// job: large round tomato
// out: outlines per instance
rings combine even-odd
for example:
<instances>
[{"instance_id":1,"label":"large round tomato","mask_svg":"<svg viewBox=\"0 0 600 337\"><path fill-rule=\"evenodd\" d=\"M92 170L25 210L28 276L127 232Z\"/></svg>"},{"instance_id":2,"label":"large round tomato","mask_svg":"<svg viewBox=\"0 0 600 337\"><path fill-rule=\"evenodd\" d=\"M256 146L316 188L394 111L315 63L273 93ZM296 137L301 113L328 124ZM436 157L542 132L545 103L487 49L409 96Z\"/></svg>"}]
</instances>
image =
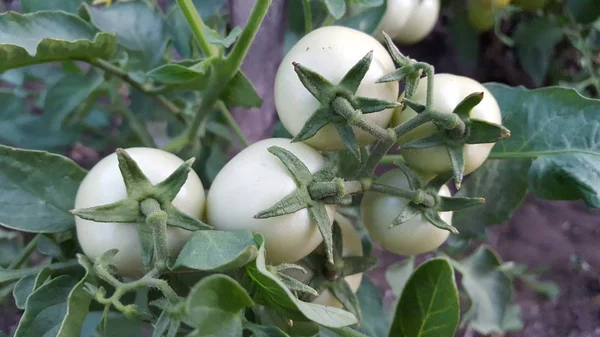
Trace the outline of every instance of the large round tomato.
<instances>
[{"instance_id":1,"label":"large round tomato","mask_svg":"<svg viewBox=\"0 0 600 337\"><path fill-rule=\"evenodd\" d=\"M438 19L441 5L439 0L394 0L397 1L411 1L415 3L408 19L402 28L393 36L393 40L401 44L413 44L422 40L433 30Z\"/></svg>"},{"instance_id":2,"label":"large round tomato","mask_svg":"<svg viewBox=\"0 0 600 337\"><path fill-rule=\"evenodd\" d=\"M379 27L379 32L377 37L380 41L384 40L382 32L388 34L393 40L398 35L405 26L412 12L417 5L417 0L387 0L387 7Z\"/></svg>"},{"instance_id":3,"label":"large round tomato","mask_svg":"<svg viewBox=\"0 0 600 337\"><path fill-rule=\"evenodd\" d=\"M243 150L226 164L216 177L208 193L207 206L207 221L217 230L249 230L262 233L265 238L267 260L271 265L286 262L294 262L306 256L322 242L322 237L315 222L311 218L307 209L303 209L291 214L264 219L254 219L257 213L274 205L297 188L292 176L278 158L266 150L273 145L287 149L300 159L313 174L324 166L324 159L319 152L302 143L290 143L290 139L274 138L257 142ZM326 206L331 222L335 213L335 206Z\"/></svg>"},{"instance_id":4,"label":"large round tomato","mask_svg":"<svg viewBox=\"0 0 600 337\"><path fill-rule=\"evenodd\" d=\"M511 0L469 0L468 14L472 27L479 32L484 32L493 28L495 23L495 19L494 17L497 11L501 10L510 4Z\"/></svg>"},{"instance_id":5,"label":"large round tomato","mask_svg":"<svg viewBox=\"0 0 600 337\"><path fill-rule=\"evenodd\" d=\"M360 206L363 223L373 240L377 242L385 249L396 254L407 255L415 255L424 253L434 250L444 243L450 232L434 226L420 215L413 218L402 224L390 228L393 221L409 201L399 197L373 192L366 192ZM409 185L405 175L398 169L392 169L377 179L377 183L404 189L408 189ZM446 223L451 223L452 217L452 212L443 212L439 214ZM448 188L444 185L438 194L442 196L451 196Z\"/></svg>"},{"instance_id":6,"label":"large round tomato","mask_svg":"<svg viewBox=\"0 0 600 337\"><path fill-rule=\"evenodd\" d=\"M470 113L471 118L498 124L501 124L501 116L500 109L494 97L485 87L476 81L466 77L448 74L434 74L433 108L442 113L451 113L454 109L467 95L477 92L484 92L484 98ZM451 163L445 147L439 146L422 149L406 149L402 153L409 166L426 173L439 173L451 171ZM483 164L493 147L494 143L484 144L467 144L464 148L465 175L471 173ZM437 130L433 123L425 123L407 134L400 139L400 144L427 136ZM416 112L408 107L403 111L396 109L392 124L396 126L416 116ZM411 100L425 105L427 92L427 81L424 77L420 82Z\"/></svg>"},{"instance_id":7,"label":"large round tomato","mask_svg":"<svg viewBox=\"0 0 600 337\"><path fill-rule=\"evenodd\" d=\"M335 221L340 225L342 236L342 244L343 248L342 255L344 257L357 256L363 256L363 251L361 239L358 233L350 221L346 218L338 213L335 213ZM321 294L312 301L314 303L341 308L344 307L335 296L328 290L324 290ZM298 263L307 269L307 273L303 273L297 270L288 270L287 274L303 282L308 282L314 277L314 272L303 263ZM358 273L344 278L354 293L358 290L362 279L362 273ZM315 251L320 254L324 254L324 246L322 243Z\"/></svg>"},{"instance_id":8,"label":"large round tomato","mask_svg":"<svg viewBox=\"0 0 600 337\"><path fill-rule=\"evenodd\" d=\"M117 267L119 275L130 277L140 276L143 272L140 247L135 224L117 223L99 223L75 217L78 240L84 253L91 259L95 259L108 250L117 248L119 251L110 262ZM85 208L109 204L123 199L127 196L125 186L119 169L117 156L113 153L100 161L91 169L79 187L75 202L75 209ZM152 184L156 184L164 180L182 164L183 160L172 154L161 150L150 148L130 148L125 151L134 159ZM205 200L204 188L197 174L191 170L187 180L172 203L181 211L194 218L201 219L203 215ZM171 256L176 256L192 233L179 228L169 227L167 233L167 241Z\"/></svg>"},{"instance_id":9,"label":"large round tomato","mask_svg":"<svg viewBox=\"0 0 600 337\"><path fill-rule=\"evenodd\" d=\"M321 105L302 84L294 70L292 62L297 62L315 71L320 74L331 83L337 84L350 69L363 57L370 51L373 51L373 60L370 67L357 91L357 95L387 100L396 100L398 96L398 82L374 83L381 77L396 70L394 64L385 48L374 38L362 32L345 27L329 26L314 30L299 40L285 56L277 72L274 91L276 108L280 119L287 130L293 135L297 135L307 120ZM326 125L313 137L305 142L320 150L339 150L344 148L337 131L333 125ZM382 127L387 127L394 109L389 109L383 111L367 114L366 118ZM375 139L369 134L355 127L355 134L361 146L366 146Z\"/></svg>"}]
</instances>

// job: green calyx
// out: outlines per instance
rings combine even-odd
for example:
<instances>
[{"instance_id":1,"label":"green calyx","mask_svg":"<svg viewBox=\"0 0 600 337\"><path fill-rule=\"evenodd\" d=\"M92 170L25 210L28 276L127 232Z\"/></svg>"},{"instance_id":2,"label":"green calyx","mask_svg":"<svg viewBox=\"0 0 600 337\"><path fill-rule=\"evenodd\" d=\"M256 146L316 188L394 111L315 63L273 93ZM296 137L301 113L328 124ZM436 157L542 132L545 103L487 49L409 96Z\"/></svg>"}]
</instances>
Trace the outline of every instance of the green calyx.
<instances>
[{"instance_id":1,"label":"green calyx","mask_svg":"<svg viewBox=\"0 0 600 337\"><path fill-rule=\"evenodd\" d=\"M357 141L352 128L353 124L360 115L397 107L397 102L375 99L356 95L359 86L370 66L374 53L370 51L350 69L337 86L331 83L319 74L297 63L293 63L295 71L303 85L317 100L320 104L319 108L313 112L300 131L293 139L294 142L304 141L313 137L322 128L328 124L333 124L340 135L343 145L360 161L360 146Z\"/></svg>"},{"instance_id":2,"label":"green calyx","mask_svg":"<svg viewBox=\"0 0 600 337\"><path fill-rule=\"evenodd\" d=\"M408 98L412 97L418 85L423 72L423 64L421 63L415 62L408 57L402 54L395 45L390 37L384 31L383 34L387 48L394 62L400 66L397 69L391 73L385 75L378 80L377 83L381 83L399 81L397 82L405 81L405 97Z\"/></svg>"},{"instance_id":3,"label":"green calyx","mask_svg":"<svg viewBox=\"0 0 600 337\"><path fill-rule=\"evenodd\" d=\"M455 211L483 204L486 201L482 198L466 198L438 196L439 191L451 178L454 173L442 174L425 184L406 166L402 164L396 164L406 177L409 185L409 191L376 184L375 183L372 189L377 192L390 194L410 200L406 205L392 222L391 227L397 226L413 218L418 215L420 215L436 227L447 230L454 234L459 234L456 228L442 220L438 212Z\"/></svg>"},{"instance_id":4,"label":"green calyx","mask_svg":"<svg viewBox=\"0 0 600 337\"><path fill-rule=\"evenodd\" d=\"M142 251L142 258L145 271L149 270L154 254L156 258L156 267L160 270L166 268L168 255L166 244L166 225L193 231L213 228L208 225L183 213L173 206L172 202L187 179L194 160L191 159L185 162L165 180L155 185L151 183L134 160L122 149L116 149L119 164L119 168L124 180L127 194L126 198L115 203L82 209L72 210L71 213L83 219L99 222L134 223L136 226Z\"/></svg>"},{"instance_id":5,"label":"green calyx","mask_svg":"<svg viewBox=\"0 0 600 337\"><path fill-rule=\"evenodd\" d=\"M438 131L428 136L402 145L400 149L419 149L440 146L444 146L448 153L451 163L454 181L457 187L460 188L463 178L465 166L463 154L465 144L493 143L510 137L510 131L502 125L475 119L471 119L469 115L473 108L479 104L483 99L483 92L470 94L460 102L451 114L445 114L430 109L423 105L409 100L405 100L405 104L419 114L427 114L429 119L436 125Z\"/></svg>"}]
</instances>

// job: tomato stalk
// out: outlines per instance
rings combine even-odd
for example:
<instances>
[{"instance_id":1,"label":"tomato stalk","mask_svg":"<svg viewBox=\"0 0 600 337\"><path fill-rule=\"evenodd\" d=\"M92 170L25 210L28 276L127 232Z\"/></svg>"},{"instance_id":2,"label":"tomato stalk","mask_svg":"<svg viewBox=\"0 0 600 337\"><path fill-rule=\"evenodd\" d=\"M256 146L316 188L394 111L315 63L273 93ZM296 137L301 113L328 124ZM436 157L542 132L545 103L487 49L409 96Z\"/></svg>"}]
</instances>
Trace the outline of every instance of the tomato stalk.
<instances>
[{"instance_id":1,"label":"tomato stalk","mask_svg":"<svg viewBox=\"0 0 600 337\"><path fill-rule=\"evenodd\" d=\"M312 23L312 13L311 9L310 0L302 0L304 18L305 28L305 34L311 33L313 24Z\"/></svg>"},{"instance_id":2,"label":"tomato stalk","mask_svg":"<svg viewBox=\"0 0 600 337\"><path fill-rule=\"evenodd\" d=\"M179 5L186 20L196 39L201 50L205 57L210 57L214 55L214 46L209 43L204 35L205 25L201 17L193 4L192 0L177 0L178 5Z\"/></svg>"},{"instance_id":3,"label":"tomato stalk","mask_svg":"<svg viewBox=\"0 0 600 337\"><path fill-rule=\"evenodd\" d=\"M148 198L140 203L140 210L146 217L146 224L152 228L153 234L155 254L155 268L160 271L166 270L169 256L168 249L168 244L166 235L167 231L167 213L161 209L161 207L158 201L152 198Z\"/></svg>"},{"instance_id":4,"label":"tomato stalk","mask_svg":"<svg viewBox=\"0 0 600 337\"><path fill-rule=\"evenodd\" d=\"M205 123L208 116L208 111L213 108L218 101L224 90L240 69L241 65L256 34L267 12L272 0L257 0L257 1L251 12L246 25L230 54L221 62L214 62L218 64L212 66L209 78L206 86L207 90L203 93L203 99L190 125L184 133L167 144L166 149L173 150L177 150L186 145L192 143L199 137L202 127ZM188 11L196 12L185 16L189 26L191 27L197 39L199 35L203 35L202 31L203 23L198 20L199 15L190 0L178 0L179 5L183 4Z\"/></svg>"}]
</instances>

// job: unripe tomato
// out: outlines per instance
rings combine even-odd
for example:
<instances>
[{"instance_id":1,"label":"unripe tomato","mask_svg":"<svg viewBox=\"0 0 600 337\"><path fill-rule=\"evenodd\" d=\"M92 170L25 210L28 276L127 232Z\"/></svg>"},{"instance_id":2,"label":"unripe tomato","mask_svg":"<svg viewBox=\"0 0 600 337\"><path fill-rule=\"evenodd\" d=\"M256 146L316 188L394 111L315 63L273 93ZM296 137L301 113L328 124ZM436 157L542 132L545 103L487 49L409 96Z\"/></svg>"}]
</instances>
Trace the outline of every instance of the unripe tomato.
<instances>
[{"instance_id":1,"label":"unripe tomato","mask_svg":"<svg viewBox=\"0 0 600 337\"><path fill-rule=\"evenodd\" d=\"M484 32L488 31L494 27L495 21L494 16L496 12L505 8L509 5L511 0L469 0L468 14L471 25L477 32Z\"/></svg>"},{"instance_id":2,"label":"unripe tomato","mask_svg":"<svg viewBox=\"0 0 600 337\"><path fill-rule=\"evenodd\" d=\"M337 84L354 65L370 51L373 51L373 60L370 67L357 91L357 95L387 100L396 100L398 96L398 82L375 83L381 76L395 71L395 64L386 50L376 39L365 33L345 27L329 26L314 30L299 40L285 56L277 72L274 91L276 108L280 119L286 129L294 136L300 131L307 120L320 105L320 104L302 84L294 70L292 62L297 62L320 74L331 83ZM333 125L326 125L313 137L305 142L319 150L340 150L344 148L336 129ZM387 127L394 109L388 109L364 115L365 118L382 127ZM374 138L366 132L354 127L357 140L361 146L365 146L373 142Z\"/></svg>"},{"instance_id":3,"label":"unripe tomato","mask_svg":"<svg viewBox=\"0 0 600 337\"><path fill-rule=\"evenodd\" d=\"M207 206L207 221L217 230L248 230L262 233L265 239L267 262L274 265L286 262L298 261L315 249L322 241L322 237L315 222L311 218L307 209L303 209L291 214L264 219L254 219L256 214L274 205L297 188L292 176L278 158L266 150L273 145L287 149L299 158L313 174L324 166L324 158L319 152L302 143L290 143L290 139L275 138L259 141L244 149L226 164L216 177L208 193ZM335 212L335 207L329 204L327 211L332 222Z\"/></svg>"},{"instance_id":4,"label":"unripe tomato","mask_svg":"<svg viewBox=\"0 0 600 337\"><path fill-rule=\"evenodd\" d=\"M382 31L389 35L393 39L398 35L405 26L417 4L417 0L387 0L387 7L381 22L380 25L377 36L378 40L384 42L384 38Z\"/></svg>"},{"instance_id":5,"label":"unripe tomato","mask_svg":"<svg viewBox=\"0 0 600 337\"><path fill-rule=\"evenodd\" d=\"M492 94L482 85L476 81L466 77L449 74L436 74L434 77L433 108L442 113L452 113L455 107L468 95L477 92L483 92L484 96L482 101L470 111L470 118L501 124L501 115L499 106ZM451 163L445 147L439 146L422 149L411 149L403 150L402 154L408 165L417 170L427 173L437 174L451 170ZM469 174L481 166L487 158L494 144L488 143L484 144L465 144L464 149L465 174ZM433 123L429 122L418 127L400 138L399 145L403 144L413 140L422 138L429 135L437 130ZM416 112L407 107L404 111L397 109L393 118L392 125L397 126L416 116ZM427 78L422 78L411 100L425 105L427 92Z\"/></svg>"},{"instance_id":6,"label":"unripe tomato","mask_svg":"<svg viewBox=\"0 0 600 337\"><path fill-rule=\"evenodd\" d=\"M394 35L393 40L401 44L414 44L424 39L434 28L439 16L441 4L440 5L440 0L411 0L416 3L408 19L402 28Z\"/></svg>"},{"instance_id":7,"label":"unripe tomato","mask_svg":"<svg viewBox=\"0 0 600 337\"><path fill-rule=\"evenodd\" d=\"M368 191L364 196L360 207L363 224L373 240L377 242L385 249L396 254L407 255L416 255L432 251L444 243L450 232L434 226L420 215L418 215L402 224L390 228L393 221L409 201L400 197ZM404 173L398 169L392 169L377 179L377 183L404 189L408 189L409 185ZM449 224L452 219L452 212L440 212L441 218ZM442 196L450 196L450 190L444 185L438 194Z\"/></svg>"},{"instance_id":8,"label":"unripe tomato","mask_svg":"<svg viewBox=\"0 0 600 337\"><path fill-rule=\"evenodd\" d=\"M516 5L528 11L535 11L537 10L545 7L547 3L547 0L515 0L515 5Z\"/></svg>"},{"instance_id":9,"label":"unripe tomato","mask_svg":"<svg viewBox=\"0 0 600 337\"><path fill-rule=\"evenodd\" d=\"M343 249L342 254L343 257L358 256L363 256L363 251L361 239L358 233L350 221L346 218L338 213L335 214L335 219L341 228ZM343 308L343 306L329 290L325 290L311 302L318 304ZM313 271L302 263L299 264L307 269L307 274L296 270L290 270L287 274L305 283L310 281L314 275ZM354 293L358 290L362 280L362 273L358 273L344 278ZM322 243L315 251L324 255L324 246Z\"/></svg>"},{"instance_id":10,"label":"unripe tomato","mask_svg":"<svg viewBox=\"0 0 600 337\"><path fill-rule=\"evenodd\" d=\"M84 253L92 260L98 257L108 250L117 248L119 251L111 261L117 268L119 274L128 277L137 277L142 275L143 270L139 240L135 224L117 223L99 223L75 217L75 221L78 240ZM123 199L127 197L125 186L119 169L117 155L113 153L100 161L90 170L78 189L75 202L75 209L93 207L113 203ZM164 180L182 164L183 160L172 154L158 149L150 148L130 148L125 151L134 159L152 184L156 184ZM205 195L202 183L195 171L190 171L187 180L172 203L179 210L192 217L198 219L202 219L205 203ZM168 227L167 234L167 239L170 256L176 256L191 235L189 231L174 227Z\"/></svg>"}]
</instances>

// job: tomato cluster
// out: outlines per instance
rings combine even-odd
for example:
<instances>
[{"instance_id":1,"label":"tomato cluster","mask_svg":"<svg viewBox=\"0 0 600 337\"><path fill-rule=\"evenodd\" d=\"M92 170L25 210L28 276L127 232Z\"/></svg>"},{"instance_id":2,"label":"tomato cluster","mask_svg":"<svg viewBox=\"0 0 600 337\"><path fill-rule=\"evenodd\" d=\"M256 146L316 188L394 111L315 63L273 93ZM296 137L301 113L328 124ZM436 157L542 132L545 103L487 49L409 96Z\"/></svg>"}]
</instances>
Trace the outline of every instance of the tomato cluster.
<instances>
[{"instance_id":1,"label":"tomato cluster","mask_svg":"<svg viewBox=\"0 0 600 337\"><path fill-rule=\"evenodd\" d=\"M322 152L343 149L342 140L333 125L327 125L304 143L281 138L262 140L244 149L226 164L216 177L206 197L202 183L195 172L191 171L173 203L176 208L193 218L204 220L218 230L250 230L264 235L268 262L273 265L298 262L311 253L323 254L323 238L315 221L306 208L284 215L262 219L255 216L284 198L299 187L288 168L268 150L272 145L284 149L299 159L312 175L316 173L327 164ZM275 83L275 101L278 114L283 124L292 135L298 134L319 104L299 79L292 64L297 62L319 73L326 80L335 84L369 51L373 51L373 60L356 93L362 97L394 101L403 99L397 82L377 83L377 79L396 70L394 62L386 50L375 38L358 31L341 27L325 27L313 31L301 39L286 55L278 71ZM389 251L399 254L416 255L436 249L447 239L449 232L433 225L420 214L397 226L391 227L392 221L411 200L374 191L366 191L360 206L362 222L373 240ZM98 223L76 218L77 234L83 250L89 257L96 258L109 249L116 248L120 250L112 261L122 276L141 275L142 266L136 226L132 224ZM449 115L466 96L475 92L483 92L483 100L470 111L470 118L501 124L500 111L494 98L480 83L468 78L447 74L438 74L433 78L434 88L431 92L434 110ZM126 197L125 185L119 172L116 154L112 154L101 161L88 173L78 192L75 207L82 208L115 202ZM153 184L163 180L184 161L171 154L157 149L134 148L126 150ZM409 167L420 173L423 185L439 174L452 170L447 151L440 147L407 150L402 153ZM422 38L432 27L422 17L424 11L439 12L439 0L414 1L408 19L396 16L398 25L403 20L414 29L420 21L420 32L407 39L403 34L408 28L392 31L397 40L408 42ZM363 256L360 236L348 220L336 213L335 202L325 205L330 224L337 220L342 232L343 256ZM363 116L371 122L383 128L401 125L418 115L412 108L401 106L395 110L390 108ZM465 174L473 172L485 161L494 144L464 144ZM398 168L375 179L376 183L396 188L409 189L409 177ZM191 233L185 230L169 227L167 238L171 256L175 256ZM401 137L399 144L426 137L437 129L429 121ZM411 98L411 102L425 104L427 97L427 82L422 79ZM354 127L355 137L360 146L369 146L376 140L373 136ZM325 290L314 301L321 304L341 306L338 300ZM351 289L356 292L362 276L361 273L345 277ZM439 212L440 218L448 224L452 219L452 212ZM390 1L388 11L397 7L411 2ZM449 197L451 192L443 185L438 196ZM311 273L297 277L304 280L311 279Z\"/></svg>"}]
</instances>

